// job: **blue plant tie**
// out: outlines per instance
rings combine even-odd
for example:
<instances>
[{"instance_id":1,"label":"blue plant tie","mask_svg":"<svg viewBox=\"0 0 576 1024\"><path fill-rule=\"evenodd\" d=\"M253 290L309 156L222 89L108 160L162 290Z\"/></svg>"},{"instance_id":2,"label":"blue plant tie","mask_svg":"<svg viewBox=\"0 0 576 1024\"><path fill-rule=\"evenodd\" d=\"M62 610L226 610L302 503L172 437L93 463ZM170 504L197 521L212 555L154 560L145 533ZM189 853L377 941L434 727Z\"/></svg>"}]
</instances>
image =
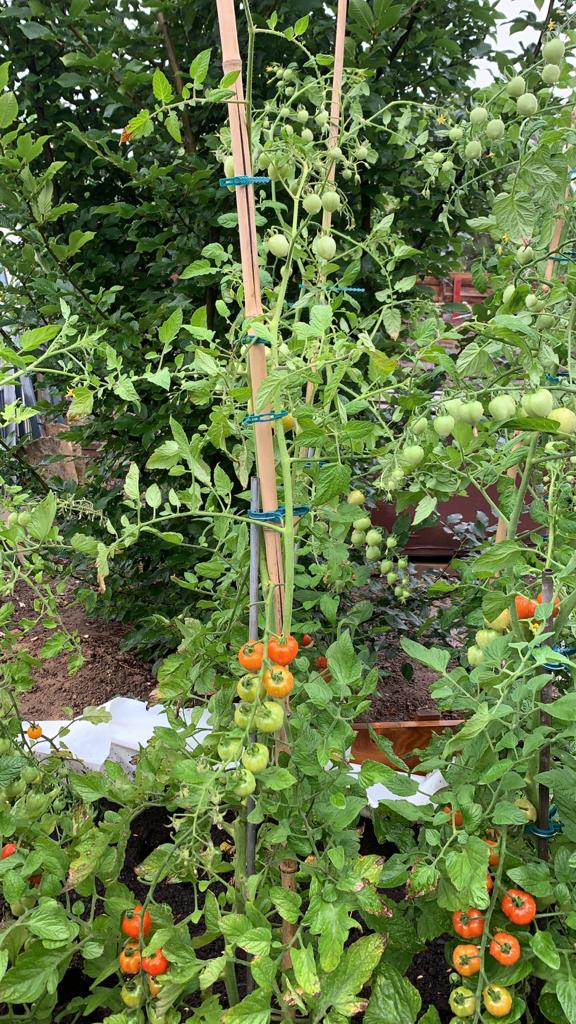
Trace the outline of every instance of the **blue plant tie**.
<instances>
[{"instance_id":1,"label":"blue plant tie","mask_svg":"<svg viewBox=\"0 0 576 1024\"><path fill-rule=\"evenodd\" d=\"M272 344L270 341L257 336L253 336L247 334L242 336L242 342L247 342L251 344L260 344L272 349Z\"/></svg>"},{"instance_id":2,"label":"blue plant tie","mask_svg":"<svg viewBox=\"0 0 576 1024\"><path fill-rule=\"evenodd\" d=\"M576 251L569 251L565 253L552 255L550 258L554 261L559 262L576 262Z\"/></svg>"},{"instance_id":3,"label":"blue plant tie","mask_svg":"<svg viewBox=\"0 0 576 1024\"><path fill-rule=\"evenodd\" d=\"M281 522L285 517L285 506L280 506L275 510L264 512L248 511L248 517L255 522ZM294 506L293 511L293 515L300 518L305 515L310 511L310 507L306 505Z\"/></svg>"},{"instance_id":4,"label":"blue plant tie","mask_svg":"<svg viewBox=\"0 0 576 1024\"><path fill-rule=\"evenodd\" d=\"M330 464L329 462L322 460L308 460L303 463L304 467L312 467L317 466L318 468L322 468Z\"/></svg>"},{"instance_id":5,"label":"blue plant tie","mask_svg":"<svg viewBox=\"0 0 576 1024\"><path fill-rule=\"evenodd\" d=\"M545 377L546 381L550 383L556 384L560 383L560 378L563 377L568 376L568 371L558 370L556 375L550 374L546 374Z\"/></svg>"},{"instance_id":6,"label":"blue plant tie","mask_svg":"<svg viewBox=\"0 0 576 1024\"><path fill-rule=\"evenodd\" d=\"M555 836L563 831L563 826L561 822L550 820L555 817L557 813L556 805L552 805L549 810L549 820L547 829L543 829L531 822L526 825L524 831L527 833L543 839L552 840Z\"/></svg>"},{"instance_id":7,"label":"blue plant tie","mask_svg":"<svg viewBox=\"0 0 576 1024\"><path fill-rule=\"evenodd\" d=\"M279 412L270 411L261 413L249 414L242 420L242 426L247 426L259 423L266 423L275 421L283 418L288 415L288 410L284 409Z\"/></svg>"},{"instance_id":8,"label":"blue plant tie","mask_svg":"<svg viewBox=\"0 0 576 1024\"><path fill-rule=\"evenodd\" d=\"M219 186L222 188L226 187L245 186L253 184L265 184L270 182L272 178L265 176L251 176L241 175L227 178L226 177L219 179Z\"/></svg>"}]
</instances>

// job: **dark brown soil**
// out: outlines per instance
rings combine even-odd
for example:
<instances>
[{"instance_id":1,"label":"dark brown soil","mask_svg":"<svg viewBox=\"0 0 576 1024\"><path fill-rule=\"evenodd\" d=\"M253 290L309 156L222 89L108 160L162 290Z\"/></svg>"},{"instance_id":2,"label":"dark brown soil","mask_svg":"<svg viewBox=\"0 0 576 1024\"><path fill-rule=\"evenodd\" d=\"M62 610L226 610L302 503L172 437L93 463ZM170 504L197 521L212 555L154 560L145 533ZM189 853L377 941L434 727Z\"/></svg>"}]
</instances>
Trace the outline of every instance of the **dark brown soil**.
<instances>
[{"instance_id":1,"label":"dark brown soil","mask_svg":"<svg viewBox=\"0 0 576 1024\"><path fill-rule=\"evenodd\" d=\"M87 706L99 705L116 696L124 696L147 700L154 685L151 666L121 648L121 641L130 628L124 624L96 619L88 619L83 608L74 599L73 590L68 589L60 600L60 613L67 630L78 633L81 639L81 648L85 663L75 675L69 674L67 665L68 655L62 654L44 661L32 673L38 685L21 695L20 704L23 715L42 720L69 717L62 709L71 708L78 714ZM46 640L54 633L39 626L22 637L22 645L29 654L37 656ZM27 587L21 586L12 599L22 617L35 617L31 594Z\"/></svg>"},{"instance_id":2,"label":"dark brown soil","mask_svg":"<svg viewBox=\"0 0 576 1024\"><path fill-rule=\"evenodd\" d=\"M421 714L440 713L436 704L430 695L430 686L437 680L437 673L408 658L398 646L390 644L388 648L380 651L378 657L378 666L380 670L378 686L373 696L370 710L363 716L361 720L386 721L417 718Z\"/></svg>"}]
</instances>

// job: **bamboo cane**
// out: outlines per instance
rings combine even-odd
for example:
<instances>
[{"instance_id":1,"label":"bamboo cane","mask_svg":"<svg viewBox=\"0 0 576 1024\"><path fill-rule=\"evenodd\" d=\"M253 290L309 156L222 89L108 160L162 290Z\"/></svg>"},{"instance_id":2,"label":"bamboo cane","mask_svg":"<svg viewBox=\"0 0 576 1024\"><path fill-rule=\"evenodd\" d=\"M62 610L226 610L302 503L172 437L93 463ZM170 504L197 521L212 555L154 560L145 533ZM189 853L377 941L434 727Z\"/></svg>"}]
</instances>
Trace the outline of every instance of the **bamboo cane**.
<instances>
[{"instance_id":1,"label":"bamboo cane","mask_svg":"<svg viewBox=\"0 0 576 1024\"><path fill-rule=\"evenodd\" d=\"M253 185L235 188L238 217L239 234L246 318L262 314ZM240 73L233 86L234 97L228 104L232 151L235 174L251 176L252 170L242 78ZM272 425L268 423L256 423L254 427L257 466L260 485L262 511L267 512L278 509ZM239 49L234 0L217 0L217 7L222 53L223 72L242 71L242 61ZM283 618L284 585L281 541L277 531L263 530L269 578L274 590L274 607L277 632L282 632ZM265 349L262 345L250 345L248 357L251 387L254 405L262 382L267 376Z\"/></svg>"}]
</instances>

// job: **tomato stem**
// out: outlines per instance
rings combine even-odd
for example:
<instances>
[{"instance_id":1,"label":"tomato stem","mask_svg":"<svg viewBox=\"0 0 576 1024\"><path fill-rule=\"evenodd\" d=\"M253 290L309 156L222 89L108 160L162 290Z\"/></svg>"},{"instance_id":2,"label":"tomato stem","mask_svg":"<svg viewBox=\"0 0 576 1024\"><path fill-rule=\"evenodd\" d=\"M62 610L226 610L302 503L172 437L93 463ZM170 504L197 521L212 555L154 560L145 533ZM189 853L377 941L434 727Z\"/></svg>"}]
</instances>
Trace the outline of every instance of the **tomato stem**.
<instances>
[{"instance_id":1,"label":"tomato stem","mask_svg":"<svg viewBox=\"0 0 576 1024\"><path fill-rule=\"evenodd\" d=\"M489 906L486 912L484 920L484 929L480 944L480 958L481 964L476 987L476 1004L472 1024L478 1024L482 1010L481 1005L482 986L485 975L483 967L489 936L491 919L499 898L498 894L503 873L507 839L507 829L505 825L502 830L499 848L500 859L498 864Z\"/></svg>"}]
</instances>

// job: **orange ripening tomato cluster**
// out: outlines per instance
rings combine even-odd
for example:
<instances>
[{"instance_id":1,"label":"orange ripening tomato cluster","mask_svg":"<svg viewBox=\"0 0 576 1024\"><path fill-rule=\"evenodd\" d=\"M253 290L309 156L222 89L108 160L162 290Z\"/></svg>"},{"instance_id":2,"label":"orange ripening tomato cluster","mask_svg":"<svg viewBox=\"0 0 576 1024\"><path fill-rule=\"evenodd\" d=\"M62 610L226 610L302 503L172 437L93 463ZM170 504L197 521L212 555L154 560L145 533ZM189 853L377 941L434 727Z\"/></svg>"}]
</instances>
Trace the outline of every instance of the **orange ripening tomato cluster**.
<instances>
[{"instance_id":1,"label":"orange ripening tomato cluster","mask_svg":"<svg viewBox=\"0 0 576 1024\"><path fill-rule=\"evenodd\" d=\"M126 975L135 975L142 971L153 977L165 974L169 967L169 962L159 947L153 953L147 956L141 956L140 940L144 941L151 931L152 927L152 917L141 905L137 905L122 915L121 930L128 938L119 955L119 966L122 973Z\"/></svg>"}]
</instances>

